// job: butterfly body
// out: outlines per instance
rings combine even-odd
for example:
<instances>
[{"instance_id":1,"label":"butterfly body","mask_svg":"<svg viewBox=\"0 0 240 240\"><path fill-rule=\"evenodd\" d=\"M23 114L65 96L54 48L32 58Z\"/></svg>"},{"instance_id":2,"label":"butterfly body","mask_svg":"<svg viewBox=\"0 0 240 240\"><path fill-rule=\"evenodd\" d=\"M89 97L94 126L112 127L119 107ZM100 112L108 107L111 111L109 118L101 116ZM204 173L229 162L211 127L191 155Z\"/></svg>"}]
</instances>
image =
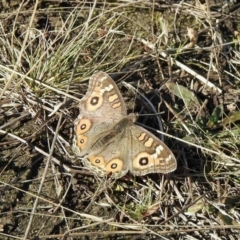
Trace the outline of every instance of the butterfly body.
<instances>
[{"instance_id":1,"label":"butterfly body","mask_svg":"<svg viewBox=\"0 0 240 240\"><path fill-rule=\"evenodd\" d=\"M132 114L127 115L126 107L122 97L114 81L104 72L98 72L90 78L88 91L84 97L80 100L80 114L74 123L75 127L75 136L73 142L73 150L78 157L83 157L84 165L100 176L104 176L111 173L113 177L120 178L129 171L136 175L144 175L153 172L167 173L176 169L176 160L173 154L164 143L151 133L142 127L135 125L136 115Z\"/></svg>"}]
</instances>

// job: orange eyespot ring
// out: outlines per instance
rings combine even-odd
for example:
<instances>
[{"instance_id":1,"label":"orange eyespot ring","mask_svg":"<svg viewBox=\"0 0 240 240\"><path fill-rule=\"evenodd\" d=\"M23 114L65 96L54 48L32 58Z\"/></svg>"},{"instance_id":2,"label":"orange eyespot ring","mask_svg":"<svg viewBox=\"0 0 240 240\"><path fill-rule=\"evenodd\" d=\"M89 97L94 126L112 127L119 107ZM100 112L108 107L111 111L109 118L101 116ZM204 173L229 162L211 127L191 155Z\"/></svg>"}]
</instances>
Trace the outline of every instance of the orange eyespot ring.
<instances>
[{"instance_id":1,"label":"orange eyespot ring","mask_svg":"<svg viewBox=\"0 0 240 240\"><path fill-rule=\"evenodd\" d=\"M88 99L86 103L86 109L91 112L94 111L95 111L102 106L103 102L103 98L101 94L97 92L94 92Z\"/></svg>"},{"instance_id":2,"label":"orange eyespot ring","mask_svg":"<svg viewBox=\"0 0 240 240\"><path fill-rule=\"evenodd\" d=\"M112 160L108 163L107 164L104 169L105 171L109 173L111 172L113 173L121 171L123 166L123 161L120 159L114 159Z\"/></svg>"},{"instance_id":3,"label":"orange eyespot ring","mask_svg":"<svg viewBox=\"0 0 240 240\"><path fill-rule=\"evenodd\" d=\"M88 158L92 165L99 167L103 167L105 164L104 158L99 156L89 156Z\"/></svg>"},{"instance_id":4,"label":"orange eyespot ring","mask_svg":"<svg viewBox=\"0 0 240 240\"><path fill-rule=\"evenodd\" d=\"M149 167L154 165L154 161L150 154L146 153L147 152L143 152L139 154L133 159L133 168L141 170L143 170L147 168L149 168Z\"/></svg>"},{"instance_id":5,"label":"orange eyespot ring","mask_svg":"<svg viewBox=\"0 0 240 240\"><path fill-rule=\"evenodd\" d=\"M77 135L77 146L82 150L86 144L86 143L88 139L89 138L83 135L79 135L78 137Z\"/></svg>"},{"instance_id":6,"label":"orange eyespot ring","mask_svg":"<svg viewBox=\"0 0 240 240\"><path fill-rule=\"evenodd\" d=\"M77 124L76 129L76 134L79 135L88 131L91 127L91 125L92 125L90 120L86 119L81 119L79 123Z\"/></svg>"}]
</instances>

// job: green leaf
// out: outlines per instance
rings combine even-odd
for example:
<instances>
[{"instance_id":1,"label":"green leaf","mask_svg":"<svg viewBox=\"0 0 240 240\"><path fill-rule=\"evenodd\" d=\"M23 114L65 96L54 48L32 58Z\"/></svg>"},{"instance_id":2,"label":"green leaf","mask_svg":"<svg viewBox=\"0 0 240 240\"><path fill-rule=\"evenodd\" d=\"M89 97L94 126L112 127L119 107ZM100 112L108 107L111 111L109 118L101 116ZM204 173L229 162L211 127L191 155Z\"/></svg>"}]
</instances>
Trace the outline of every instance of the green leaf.
<instances>
[{"instance_id":1,"label":"green leaf","mask_svg":"<svg viewBox=\"0 0 240 240\"><path fill-rule=\"evenodd\" d=\"M198 106L200 105L200 103L198 99L195 95L196 94L185 87L181 85L176 84L172 82L169 82L165 84L171 92L178 97L184 101L187 107Z\"/></svg>"},{"instance_id":2,"label":"green leaf","mask_svg":"<svg viewBox=\"0 0 240 240\"><path fill-rule=\"evenodd\" d=\"M207 123L207 127L211 128L213 129L221 126L221 123L219 123L219 120L222 115L223 111L223 105L218 105L214 110Z\"/></svg>"}]
</instances>

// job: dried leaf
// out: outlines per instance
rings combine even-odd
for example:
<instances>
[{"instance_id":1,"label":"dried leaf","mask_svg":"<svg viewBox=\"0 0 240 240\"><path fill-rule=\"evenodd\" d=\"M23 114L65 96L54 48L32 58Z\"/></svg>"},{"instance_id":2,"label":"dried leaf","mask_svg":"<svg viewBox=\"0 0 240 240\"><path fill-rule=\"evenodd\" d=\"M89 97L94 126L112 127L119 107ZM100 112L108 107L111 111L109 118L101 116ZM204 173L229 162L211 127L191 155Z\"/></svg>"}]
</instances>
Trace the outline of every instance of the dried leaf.
<instances>
[{"instance_id":1,"label":"dried leaf","mask_svg":"<svg viewBox=\"0 0 240 240\"><path fill-rule=\"evenodd\" d=\"M159 208L159 205L153 205L151 206L150 206L144 214L143 217L146 217L151 215L156 212Z\"/></svg>"},{"instance_id":2,"label":"dried leaf","mask_svg":"<svg viewBox=\"0 0 240 240\"><path fill-rule=\"evenodd\" d=\"M191 42L195 45L198 39L198 36L197 31L192 28L188 27L187 28L187 33L189 38Z\"/></svg>"}]
</instances>

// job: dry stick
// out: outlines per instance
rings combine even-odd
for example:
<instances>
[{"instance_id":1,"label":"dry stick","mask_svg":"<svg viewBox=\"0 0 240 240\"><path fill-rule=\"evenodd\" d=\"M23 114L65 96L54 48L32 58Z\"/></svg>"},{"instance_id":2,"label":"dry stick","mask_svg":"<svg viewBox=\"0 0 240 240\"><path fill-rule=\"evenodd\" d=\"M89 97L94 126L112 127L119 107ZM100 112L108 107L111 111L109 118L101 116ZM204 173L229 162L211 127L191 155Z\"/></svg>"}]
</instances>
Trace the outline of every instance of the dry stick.
<instances>
[{"instance_id":1,"label":"dry stick","mask_svg":"<svg viewBox=\"0 0 240 240\"><path fill-rule=\"evenodd\" d=\"M77 65L79 58L80 55L78 55L75 60L71 76L68 82L70 83L67 86L66 92L69 92L70 85L72 81L75 74ZM68 186L68 188L65 192L65 193L62 198L60 202L59 203L59 208L60 206L60 205L63 201L65 198L71 185L70 183ZM64 209L61 208L62 211L62 215L63 213L65 220L66 218L66 223L67 223L66 215L65 214ZM65 95L64 97L63 103L64 105L67 101L67 97ZM56 134L57 134L59 130L59 127L58 129L57 127L55 135ZM63 115L63 113L61 113L61 118ZM52 113L48 115L54 114L55 113ZM55 209L55 210L56 211L58 208ZM72 176L71 176L72 178L74 177ZM67 225L68 228L68 224L65 225ZM72 180L71 181L72 183Z\"/></svg>"},{"instance_id":2,"label":"dry stick","mask_svg":"<svg viewBox=\"0 0 240 240\"><path fill-rule=\"evenodd\" d=\"M114 226L117 224L113 222L110 222L114 220L112 218L105 220L103 220L103 218L88 214L82 213L77 212L63 206L60 206L64 209L68 211L76 214L83 218L86 218L89 223L90 219L92 221L96 221L96 223L85 225L84 226L79 228L80 229L88 228L89 226L102 224L105 223ZM17 190L28 194L31 196L36 197L36 195L30 192L27 192L14 186L4 182L3 183L0 179L0 183L4 185L8 186ZM48 200L40 196L38 196L38 198L51 204L54 206L58 207L59 206L59 202L58 204L54 202ZM141 230L145 225L139 225L138 228L139 229ZM129 224L126 226L123 225L123 228L130 228ZM62 218L60 215L58 218ZM36 214L34 215L40 215L38 214L34 213ZM117 225L120 227L121 227L121 225ZM3 236L7 236L9 235L5 235ZM55 217L56 219L56 216L52 216ZM133 228L136 229L136 227ZM138 233L137 230L136 233ZM18 238L21 239L23 238Z\"/></svg>"},{"instance_id":3,"label":"dry stick","mask_svg":"<svg viewBox=\"0 0 240 240\"><path fill-rule=\"evenodd\" d=\"M5 237L7 237L3 239L17 239L22 240L22 238L17 236L9 235L11 234L6 234L1 232L0 235Z\"/></svg>"},{"instance_id":4,"label":"dry stick","mask_svg":"<svg viewBox=\"0 0 240 240\"><path fill-rule=\"evenodd\" d=\"M149 225L145 225L137 224L132 226L128 224L118 224L114 222L110 222L114 219L109 218L111 219L104 220L100 217L99 217L92 215L81 213L76 212L63 206L60 206L64 209L68 211L76 214L82 217L92 221L97 221L97 223L90 224L77 228L80 229L84 229L89 228L89 226L97 225L105 223L110 224L108 225L117 227L116 226L120 228L130 228L139 229L139 231L132 231L132 232L136 234L144 233L148 233L151 231L149 230L145 230L144 232L143 228L147 229L146 227ZM18 190L19 191L26 193L32 196L36 197L36 195L30 192L27 192L12 185L0 181L1 184L6 185L13 188ZM40 196L38 196L38 198L51 204L57 207L59 206L59 202L57 205L56 203L43 198ZM80 234L81 236L81 233L67 233L68 235L73 236ZM130 231L119 231L119 233L125 233L130 232ZM60 236L60 235L49 235L51 237L56 236ZM49 236L43 236L43 238L47 237ZM66 234L61 235L62 236L65 236ZM111 232L108 234L112 234ZM52 217L57 217L55 216L54 216Z\"/></svg>"},{"instance_id":5,"label":"dry stick","mask_svg":"<svg viewBox=\"0 0 240 240\"><path fill-rule=\"evenodd\" d=\"M93 221L94 219L96 222L95 216L92 216L92 215L77 213L82 217L91 217ZM18 137L13 135L13 134L8 133L8 135L12 137L17 138L22 142L26 142L24 141ZM209 228L202 228L198 229L194 229L188 230L190 232L198 230L208 229L209 231ZM237 227L232 225L230 226L223 226L226 228L233 227L231 228L235 228ZM183 230L177 230L179 231L174 231L174 233L179 233L183 232ZM56 206L58 206L60 205L53 202L49 201L52 204ZM62 205L61 207L71 212L75 212L71 210L63 207ZM72 235L73 234L69 234L69 236L77 236L74 234L78 234L80 233L75 233ZM169 231L165 232L161 231L161 234L169 233ZM58 235L50 235L47 237L51 237L55 236L56 237ZM7 132L0 130L0 132L6 134ZM9 185L5 183L0 181L0 183L4 184L5 185ZM35 197L35 195L31 193L27 193L29 194ZM25 192L22 189L17 189L21 191ZM114 226L114 224L113 223L109 223L109 224ZM219 226L216 226L216 229L219 229ZM11 186L13 188L17 188L11 185L8 186ZM35 147L36 150L39 151L39 149ZM41 153L45 155L45 153L41 151ZM43 236L40 238L44 238L47 236ZM171 218L171 217L167 219L168 220L172 219ZM60 163L57 159L58 163L59 165ZM44 200L43 198L39 197L39 198ZM136 232L137 233L135 234L140 233L142 232ZM213 227L214 226L211 226L211 230ZM122 231L119 231L119 235L121 232ZM187 231L185 230L184 230L185 233ZM147 232L143 232L142 233L146 233ZM70 171L72 170L70 169L69 169ZM95 235L94 232L93 235ZM96 220L99 221L101 220ZM167 135L166 133L165 135ZM221 227L222 229L222 226Z\"/></svg>"},{"instance_id":6,"label":"dry stick","mask_svg":"<svg viewBox=\"0 0 240 240\"><path fill-rule=\"evenodd\" d=\"M30 115L29 113L24 113L24 114L14 119L9 122L6 123L1 126L0 125L0 129L3 129L10 125L12 125L16 122L19 121L24 118Z\"/></svg>"},{"instance_id":7,"label":"dry stick","mask_svg":"<svg viewBox=\"0 0 240 240\"><path fill-rule=\"evenodd\" d=\"M28 28L28 30L26 34L22 45L21 50L16 63L14 66L14 70L11 75L4 87L2 92L0 94L0 99L1 99L4 93L8 88L15 74L17 67L18 66L19 66L22 56L24 50L30 33L30 29L32 25L36 11L37 11L38 1L39 0L36 0L36 2L34 6L33 13L31 17L30 22ZM26 229L24 238L22 239L26 240L29 232L33 216L31 214L28 226ZM7 100L11 93L9 93L7 97L3 100L1 104L2 104ZM24 1L20 4L19 10L21 7Z\"/></svg>"},{"instance_id":8,"label":"dry stick","mask_svg":"<svg viewBox=\"0 0 240 240\"><path fill-rule=\"evenodd\" d=\"M205 150L206 152L210 152L219 156L222 158L224 158L236 161L236 162L240 163L240 160L236 158L230 157L226 155L223 153L219 152L209 149L206 148L190 142L188 142L182 139L180 139L176 137L163 132L157 131L158 132L171 138L173 138L177 140L187 144L193 146L202 150ZM187 131L190 135L191 133L183 122L175 113L170 106L170 105L166 104L168 103L164 101L164 102L168 108L173 114L181 123ZM224 163L225 164L231 166L234 164L230 164Z\"/></svg>"},{"instance_id":9,"label":"dry stick","mask_svg":"<svg viewBox=\"0 0 240 240\"><path fill-rule=\"evenodd\" d=\"M40 81L36 79L33 79L27 76L30 71L25 75L22 74L17 72L13 69L13 70L6 67L2 65L0 65L1 68L12 72L12 74L16 74L20 76L24 79L26 78L28 80L32 82L37 83L40 87L41 85L43 86L50 90L51 90L59 94L61 94L77 101L79 101L79 98L77 98L72 95L66 93L60 90L50 86L51 85L47 85L47 84ZM43 54L41 58L45 55ZM21 83L22 81L23 80L19 81ZM9 96L11 93L10 91ZM51 80L50 78L49 81Z\"/></svg>"},{"instance_id":10,"label":"dry stick","mask_svg":"<svg viewBox=\"0 0 240 240\"><path fill-rule=\"evenodd\" d=\"M159 133L171 138L175 139L188 145L193 146L197 148L205 151L208 152L212 153L222 158L228 159L238 162L236 163L240 163L240 159L229 156L228 156L225 154L224 153L215 151L198 145L191 142L189 142L179 138L160 131L149 127L149 129L151 129L157 131ZM218 164L222 164L228 166L234 166L236 165L232 163L230 164L231 163L222 162L218 162Z\"/></svg>"},{"instance_id":11,"label":"dry stick","mask_svg":"<svg viewBox=\"0 0 240 240\"><path fill-rule=\"evenodd\" d=\"M222 90L217 87L212 83L208 81L208 80L191 69L185 65L171 57L170 56L171 61L176 64L176 65L184 70L190 74L195 77L204 84L211 88L212 88L218 92L218 93L222 93ZM155 46L155 45L143 39L137 39L151 49L154 50ZM160 55L164 57L165 58L169 57L168 56L165 52L161 51L158 51Z\"/></svg>"},{"instance_id":12,"label":"dry stick","mask_svg":"<svg viewBox=\"0 0 240 240\"><path fill-rule=\"evenodd\" d=\"M72 237L89 236L93 237L100 236L109 236L116 235L118 234L123 236L124 235L126 236L127 234L132 235L137 235L141 234L144 235L148 235L152 234L152 233L144 231L129 231L125 230L123 231L104 231L98 232L100 231L94 232L86 232L72 233L65 235L66 234L47 235L39 236L40 239L52 239L50 238L59 239L64 239L67 237ZM159 231L160 236L161 235L169 235L170 233L175 234L187 233L198 231L207 231L215 229L217 230L222 229L240 229L240 225L223 225L219 226L212 226L201 228L203 227L187 229L170 231L169 230L165 231ZM1 235L9 237L18 239L22 239L22 238L9 235L5 234L1 234ZM189 228L193 226L188 226L188 228Z\"/></svg>"},{"instance_id":13,"label":"dry stick","mask_svg":"<svg viewBox=\"0 0 240 240\"><path fill-rule=\"evenodd\" d=\"M110 236L114 235L119 234L124 236L128 234L131 235L147 234L147 232L142 230L143 231L113 231L89 232L82 232L70 233L66 235L67 234L61 234L51 235L39 236L40 239L52 238L57 239L63 239L69 237L75 237L86 236L90 237L105 236Z\"/></svg>"},{"instance_id":14,"label":"dry stick","mask_svg":"<svg viewBox=\"0 0 240 240\"><path fill-rule=\"evenodd\" d=\"M191 206L195 204L196 203L206 195L206 193L202 195L196 199L190 204L186 206L178 212L174 214L170 217L164 221L160 223L162 224L160 225L164 225L167 221L168 222L172 219L177 216L181 213L183 212Z\"/></svg>"},{"instance_id":15,"label":"dry stick","mask_svg":"<svg viewBox=\"0 0 240 240\"><path fill-rule=\"evenodd\" d=\"M172 112L172 113L176 118L182 125L188 133L189 134L191 134L191 132L187 127L182 120L174 111L168 103L164 100L163 101L164 103L167 107L170 112Z\"/></svg>"},{"instance_id":16,"label":"dry stick","mask_svg":"<svg viewBox=\"0 0 240 240\"><path fill-rule=\"evenodd\" d=\"M58 123L56 130L56 134L54 136L52 144L50 151L50 155L49 153L48 158L44 171L43 176L41 182L39 186L38 193L37 192L38 196L41 192L43 184L44 183L50 161L53 153L56 140L58 135L57 134L58 130L59 130L62 118L62 113L60 113L60 115ZM37 196L35 201L34 204L30 217L27 228L26 229L24 239L26 239L28 235L29 229L30 229L33 218L34 215L33 215L37 206L39 197ZM64 103L66 100L66 94L64 94L65 95L65 99ZM64 164L64 166L66 170L66 166ZM60 162L57 159L58 163ZM63 197L62 200L64 199ZM62 201L59 203L60 204ZM73 75L72 76L73 78Z\"/></svg>"},{"instance_id":17,"label":"dry stick","mask_svg":"<svg viewBox=\"0 0 240 240\"><path fill-rule=\"evenodd\" d=\"M49 158L49 154L45 152L41 149L37 147L30 143L29 143L25 140L13 134L6 132L8 131L0 130L0 133L5 134L6 134L11 137L17 140L18 141L23 143L29 146L33 149L45 156ZM50 159L60 166L64 168L67 172L72 173L83 173L89 175L94 175L93 173L84 171L74 169L69 167L64 164L63 164L57 159L53 157Z\"/></svg>"},{"instance_id":18,"label":"dry stick","mask_svg":"<svg viewBox=\"0 0 240 240\"><path fill-rule=\"evenodd\" d=\"M60 128L60 126L62 122L63 115L64 114L60 113L58 123L56 128L56 132L53 139L50 151L46 164L42 177L37 194L38 195L40 194L45 180L50 162L53 154L56 141L58 136L58 132ZM37 196L33 206L27 228L26 229L24 239L27 238L29 230L30 229L34 214L36 208L38 203L38 196ZM78 58L77 56L75 63L75 65L73 69L71 77L69 81L70 83L73 78L75 72L76 66L77 60L78 62ZM63 103L67 102L66 101L66 95L65 95ZM65 194L62 199L62 201L59 202L59 206L60 205L64 198ZM69 86L68 84L67 91L69 90Z\"/></svg>"},{"instance_id":19,"label":"dry stick","mask_svg":"<svg viewBox=\"0 0 240 240\"><path fill-rule=\"evenodd\" d=\"M102 217L98 217L93 215L82 213L77 212L73 210L63 206L60 206L64 209L70 212L80 216L81 217L89 219L87 220L97 221L101 223L104 221ZM25 191L22 189L18 188L13 185L3 182L0 179L0 183L3 185L5 185L17 190L18 191L25 193L31 196L36 197L36 194L34 194L30 192ZM54 206L58 207L59 205L59 203L56 203L40 196L38 196L38 198ZM85 224L85 228L87 227ZM55 217L57 216L52 216Z\"/></svg>"},{"instance_id":20,"label":"dry stick","mask_svg":"<svg viewBox=\"0 0 240 240\"><path fill-rule=\"evenodd\" d=\"M62 208L63 208L69 211L77 214L82 217L85 217L94 221L98 221L100 225L102 223L107 223L112 226L116 226L116 225L116 223L112 222L108 222L112 219L105 220L105 221L101 218L96 217L92 215L87 214L83 214L77 213L70 209L68 209L62 206ZM182 233L183 231L186 232L190 232L198 230L198 231L205 230L209 230L209 228L191 228L193 229L183 230L178 230L171 233ZM233 225L228 225L226 226L211 226L210 225L211 229L215 229L224 228L224 229L231 228L238 229L240 228L237 224L237 226ZM1 184L7 185L13 188L26 193L24 190L20 189L6 183L0 181ZM57 206L60 205L53 202L46 199L44 199L41 197L39 197L39 198L52 204L53 205ZM83 234L84 233L71 233L67 236L79 236ZM131 231L118 231L114 233L122 234L127 233ZM41 236L41 240L43 238L49 237L59 236L61 235L49 235L47 236ZM146 226L145 225L138 224L140 225L136 225L135 228L137 227L142 229ZM147 234L145 233L149 234L149 231L143 231L145 232L139 231L134 233L139 234L137 233ZM169 234L169 231L162 231L158 233L161 234ZM94 235L98 233L100 232L95 232L89 233L89 232L85 234L89 234ZM117 226L120 227L122 226L124 228L127 226L119 224ZM109 233L110 232L105 232L105 234L113 234L113 232ZM35 195L29 192L27 193L35 197ZM162 225L158 225L159 227L164 225L160 224ZM197 198L196 200L198 201L199 199ZM87 226L83 226L86 228L87 228ZM170 220L170 219L171 218L167 219ZM195 200L194 203L196 202ZM190 206L189 204L188 207ZM83 228L82 226L81 229Z\"/></svg>"},{"instance_id":21,"label":"dry stick","mask_svg":"<svg viewBox=\"0 0 240 240\"><path fill-rule=\"evenodd\" d=\"M144 235L157 234L154 232L150 232L142 230L143 231L128 231L124 230L126 231L104 231L98 232L100 231L94 232L85 232L71 233L66 236L65 234L47 235L43 236L39 236L40 239L52 238L57 239L69 237L89 236L95 237L98 236L110 236L118 234L120 235L124 235L126 236L127 234L132 235L137 235L141 234ZM206 231L216 229L216 230L223 229L240 229L240 225L222 225L212 226L212 225L208 227L203 227L187 229L178 230L170 231L169 230L165 231L159 231L158 233L160 236L163 235L175 234L199 231ZM187 226L189 228L193 226ZM156 224L155 227L157 226Z\"/></svg>"},{"instance_id":22,"label":"dry stick","mask_svg":"<svg viewBox=\"0 0 240 240\"><path fill-rule=\"evenodd\" d=\"M57 137L57 132L54 136L50 151L50 153L47 161L46 164L41 181L39 187L37 194L36 199L34 203L33 208L31 212L30 218L26 229L25 231L24 238L22 239L26 240L28 236L29 231L31 226L34 215L34 213L36 209L38 202L39 197L38 196L40 195L45 179L47 173L51 158L52 155L54 150L55 144ZM62 114L61 113L58 121L57 128L55 129L59 130L61 123L62 118Z\"/></svg>"},{"instance_id":23,"label":"dry stick","mask_svg":"<svg viewBox=\"0 0 240 240\"><path fill-rule=\"evenodd\" d=\"M73 96L56 89L44 83L32 78L28 77L29 73L35 68L33 67L24 75L17 72L16 71L17 66L18 66L21 59L22 52L24 51L26 43L27 40L29 35L29 31L28 31L27 32L23 44L22 43L20 54L14 67L14 69L10 69L2 65L0 65L1 68L3 69L11 72L9 79L5 85L4 89L1 91L0 96L0 100L1 100L2 97L5 91L9 86L14 75L18 75L22 77L22 79L18 81L18 82L15 87L16 89L16 87L20 86L20 85L24 79L28 79L29 80L45 87L53 91L66 96L75 100L79 101L79 99ZM0 101L0 102L0 106L5 102L6 102L9 97L12 93L14 89L14 88L13 88L4 100ZM36 61L35 66L39 65L38 64L46 54L48 52L46 52ZM34 14L32 14L32 17L29 24L29 28L27 29L29 30L32 24L34 16ZM38 1L37 1L34 8L33 12L35 14L38 3ZM56 42L52 42L52 46L54 43Z\"/></svg>"},{"instance_id":24,"label":"dry stick","mask_svg":"<svg viewBox=\"0 0 240 240\"><path fill-rule=\"evenodd\" d=\"M92 19L93 14L96 7L97 1L98 0L94 0L92 8L89 13L89 15L87 21L85 23L85 27L84 31L86 32L88 29L89 23Z\"/></svg>"},{"instance_id":25,"label":"dry stick","mask_svg":"<svg viewBox=\"0 0 240 240\"><path fill-rule=\"evenodd\" d=\"M36 2L34 6L33 13L32 15L29 23L28 30L26 33L23 43L21 47L21 50L16 63L14 66L14 70L11 75L4 87L1 93L0 94L0 99L1 99L4 93L8 88L13 78L15 73L14 73L19 65L22 57L23 52L25 48L29 35L30 31L29 31L32 25L34 18L37 8L38 4L38 0L36 0ZM0 105L6 101L10 95L12 93L8 93L10 94L4 99ZM21 9L21 7L24 2L24 0L23 0L21 4L20 5L19 9Z\"/></svg>"}]
</instances>

